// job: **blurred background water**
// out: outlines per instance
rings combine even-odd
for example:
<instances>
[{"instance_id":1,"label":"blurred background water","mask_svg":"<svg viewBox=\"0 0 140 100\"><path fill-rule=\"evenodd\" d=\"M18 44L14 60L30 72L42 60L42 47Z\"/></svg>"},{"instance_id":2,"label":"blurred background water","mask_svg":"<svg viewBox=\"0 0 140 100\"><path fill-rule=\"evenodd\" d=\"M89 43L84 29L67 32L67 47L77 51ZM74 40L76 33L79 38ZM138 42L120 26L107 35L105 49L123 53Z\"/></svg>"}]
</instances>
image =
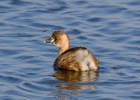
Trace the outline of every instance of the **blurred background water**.
<instances>
[{"instance_id":1,"label":"blurred background water","mask_svg":"<svg viewBox=\"0 0 140 100\"><path fill-rule=\"evenodd\" d=\"M0 0L0 70L0 100L45 100L49 99L54 100L85 100L89 99L102 100L129 100L140 99L140 0ZM71 47L82 46L86 47L91 50L100 62L100 68L98 73L90 72L85 72L55 71L52 66L59 50L51 44L46 44L42 42L50 36L54 30L62 30L66 31L69 35L71 42Z\"/></svg>"}]
</instances>

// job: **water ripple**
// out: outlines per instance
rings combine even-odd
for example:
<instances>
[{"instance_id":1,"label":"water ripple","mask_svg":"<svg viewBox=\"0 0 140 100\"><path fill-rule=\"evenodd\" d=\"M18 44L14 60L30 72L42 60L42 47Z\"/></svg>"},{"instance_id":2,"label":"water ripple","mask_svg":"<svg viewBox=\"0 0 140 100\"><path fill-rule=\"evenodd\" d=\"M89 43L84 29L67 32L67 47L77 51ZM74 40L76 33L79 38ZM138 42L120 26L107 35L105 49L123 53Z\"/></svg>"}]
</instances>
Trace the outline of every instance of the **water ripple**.
<instances>
[{"instance_id":1,"label":"water ripple","mask_svg":"<svg viewBox=\"0 0 140 100\"><path fill-rule=\"evenodd\" d=\"M21 79L9 76L6 76L0 75L0 80L3 81L10 83L19 83L23 81Z\"/></svg>"}]
</instances>

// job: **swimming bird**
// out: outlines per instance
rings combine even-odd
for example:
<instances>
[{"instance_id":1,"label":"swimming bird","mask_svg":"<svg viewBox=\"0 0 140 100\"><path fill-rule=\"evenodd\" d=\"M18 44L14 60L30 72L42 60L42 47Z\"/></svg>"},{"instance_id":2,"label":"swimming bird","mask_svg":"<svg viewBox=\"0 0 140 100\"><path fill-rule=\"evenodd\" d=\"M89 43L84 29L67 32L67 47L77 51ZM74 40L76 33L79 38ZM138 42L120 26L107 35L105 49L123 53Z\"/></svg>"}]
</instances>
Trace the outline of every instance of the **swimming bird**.
<instances>
[{"instance_id":1,"label":"swimming bird","mask_svg":"<svg viewBox=\"0 0 140 100\"><path fill-rule=\"evenodd\" d=\"M64 69L76 71L87 71L91 70L96 71L98 70L98 63L99 63L95 56L93 55L91 51L84 47L80 47L70 48L70 40L68 35L65 31L59 30L60 31L55 31L53 32L51 37L50 38L45 40L44 42L47 43L51 43L57 47L59 48L59 52L57 57L55 61L54 62L54 67L57 67L59 69Z\"/></svg>"}]
</instances>

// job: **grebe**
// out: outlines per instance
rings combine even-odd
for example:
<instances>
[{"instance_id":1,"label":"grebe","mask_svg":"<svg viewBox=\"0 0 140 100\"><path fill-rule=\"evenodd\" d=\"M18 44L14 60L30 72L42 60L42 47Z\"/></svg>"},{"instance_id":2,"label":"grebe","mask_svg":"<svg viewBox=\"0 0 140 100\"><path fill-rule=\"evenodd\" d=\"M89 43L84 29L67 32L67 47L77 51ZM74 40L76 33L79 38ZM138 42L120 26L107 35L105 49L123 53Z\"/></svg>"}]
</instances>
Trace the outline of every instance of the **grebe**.
<instances>
[{"instance_id":1,"label":"grebe","mask_svg":"<svg viewBox=\"0 0 140 100\"><path fill-rule=\"evenodd\" d=\"M61 69L65 69L77 71L86 71L90 70L97 71L98 69L98 63L99 63L95 56L86 48L85 47L81 47L69 48L70 46L70 42L69 37L66 32L65 32L61 30L59 31L55 31L51 34L53 35L48 39L43 42L47 43L51 43L57 47L59 48L59 52L57 57L55 61L54 62L54 66Z\"/></svg>"}]
</instances>

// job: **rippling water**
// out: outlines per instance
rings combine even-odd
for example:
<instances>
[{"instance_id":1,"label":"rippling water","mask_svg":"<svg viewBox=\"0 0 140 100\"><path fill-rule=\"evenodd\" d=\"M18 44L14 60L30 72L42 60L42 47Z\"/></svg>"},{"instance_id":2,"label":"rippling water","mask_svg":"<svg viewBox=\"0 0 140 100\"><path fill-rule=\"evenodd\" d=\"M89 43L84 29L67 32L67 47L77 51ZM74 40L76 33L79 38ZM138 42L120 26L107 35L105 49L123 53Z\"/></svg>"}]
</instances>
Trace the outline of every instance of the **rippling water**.
<instances>
[{"instance_id":1,"label":"rippling water","mask_svg":"<svg viewBox=\"0 0 140 100\"><path fill-rule=\"evenodd\" d=\"M76 99L83 100L91 99L100 100L129 100L140 99L140 0L1 0L0 3L0 69L0 100L44 100L51 99L55 100L60 99L64 100L71 99L78 100ZM90 72L79 72L63 71L63 70L55 72L52 66L58 52L58 49L50 44L43 43L44 40L49 37L54 30L65 30L69 35L71 42L71 47L80 46L84 46L91 50L100 62L100 68L98 73Z\"/></svg>"}]
</instances>

